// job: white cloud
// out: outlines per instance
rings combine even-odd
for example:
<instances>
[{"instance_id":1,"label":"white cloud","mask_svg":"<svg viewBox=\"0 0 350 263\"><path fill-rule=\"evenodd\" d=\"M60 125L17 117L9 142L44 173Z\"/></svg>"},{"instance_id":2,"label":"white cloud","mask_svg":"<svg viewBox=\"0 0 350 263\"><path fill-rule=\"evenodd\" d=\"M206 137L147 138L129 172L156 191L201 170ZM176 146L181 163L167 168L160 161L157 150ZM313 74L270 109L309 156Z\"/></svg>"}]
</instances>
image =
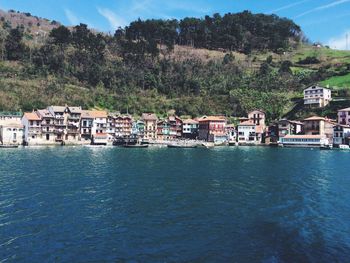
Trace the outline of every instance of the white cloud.
<instances>
[{"instance_id":1,"label":"white cloud","mask_svg":"<svg viewBox=\"0 0 350 263\"><path fill-rule=\"evenodd\" d=\"M331 48L341 50L345 50L348 48L350 48L350 28L349 30L342 34L342 35L335 37L331 38L327 43ZM348 37L348 43L349 45L347 47L347 35Z\"/></svg>"},{"instance_id":2,"label":"white cloud","mask_svg":"<svg viewBox=\"0 0 350 263\"><path fill-rule=\"evenodd\" d=\"M289 4L273 10L268 13L274 13L284 10L289 9L295 6L300 5L306 2L308 2L311 0L301 0L303 1L294 2L296 3Z\"/></svg>"},{"instance_id":3,"label":"white cloud","mask_svg":"<svg viewBox=\"0 0 350 263\"><path fill-rule=\"evenodd\" d=\"M78 25L80 22L78 18L72 11L68 9L64 9L65 14L68 20L71 25Z\"/></svg>"},{"instance_id":4,"label":"white cloud","mask_svg":"<svg viewBox=\"0 0 350 263\"><path fill-rule=\"evenodd\" d=\"M311 13L313 13L319 11L325 10L331 8L345 3L350 2L350 0L339 0L332 2L332 3L316 7L316 8L309 10L298 15L293 18L299 18Z\"/></svg>"},{"instance_id":5,"label":"white cloud","mask_svg":"<svg viewBox=\"0 0 350 263\"><path fill-rule=\"evenodd\" d=\"M123 27L127 25L127 24L126 20L122 18L117 16L114 12L107 8L97 8L99 14L106 18L108 21L112 30L116 30L119 27Z\"/></svg>"}]
</instances>

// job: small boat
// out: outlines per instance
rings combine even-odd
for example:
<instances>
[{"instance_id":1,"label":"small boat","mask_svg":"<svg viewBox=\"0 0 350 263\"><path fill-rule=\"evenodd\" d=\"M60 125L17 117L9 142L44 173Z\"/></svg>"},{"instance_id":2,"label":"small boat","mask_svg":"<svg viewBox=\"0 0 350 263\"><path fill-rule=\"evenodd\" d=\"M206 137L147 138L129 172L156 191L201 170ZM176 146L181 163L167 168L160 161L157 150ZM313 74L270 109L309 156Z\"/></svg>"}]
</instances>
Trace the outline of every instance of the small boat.
<instances>
[{"instance_id":1,"label":"small boat","mask_svg":"<svg viewBox=\"0 0 350 263\"><path fill-rule=\"evenodd\" d=\"M0 145L0 148L17 148L20 146L16 145Z\"/></svg>"},{"instance_id":2,"label":"small boat","mask_svg":"<svg viewBox=\"0 0 350 263\"><path fill-rule=\"evenodd\" d=\"M127 148L147 148L150 146L147 144L129 144L131 145L125 144L127 145L123 145L122 147Z\"/></svg>"},{"instance_id":3,"label":"small boat","mask_svg":"<svg viewBox=\"0 0 350 263\"><path fill-rule=\"evenodd\" d=\"M350 150L350 146L349 145L341 144L343 145L339 145L339 149L342 150Z\"/></svg>"},{"instance_id":4,"label":"small boat","mask_svg":"<svg viewBox=\"0 0 350 263\"><path fill-rule=\"evenodd\" d=\"M167 147L170 148L197 148L197 145L182 145L172 144L168 144Z\"/></svg>"}]
</instances>

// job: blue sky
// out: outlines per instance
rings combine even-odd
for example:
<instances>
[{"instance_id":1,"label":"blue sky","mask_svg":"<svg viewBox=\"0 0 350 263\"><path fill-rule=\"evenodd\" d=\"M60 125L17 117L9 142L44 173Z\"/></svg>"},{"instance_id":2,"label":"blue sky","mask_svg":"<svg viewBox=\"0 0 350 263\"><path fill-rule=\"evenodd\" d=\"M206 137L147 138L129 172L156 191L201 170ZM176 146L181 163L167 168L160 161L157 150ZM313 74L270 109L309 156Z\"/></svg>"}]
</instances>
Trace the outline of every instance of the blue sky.
<instances>
[{"instance_id":1,"label":"blue sky","mask_svg":"<svg viewBox=\"0 0 350 263\"><path fill-rule=\"evenodd\" d=\"M331 45L334 48L345 49L346 45L346 34L349 34L350 40L350 0L246 0L132 0L45 0L0 0L0 8L4 10L13 9L25 12L29 12L35 15L46 18L59 21L66 25L73 25L83 22L96 29L113 32L119 26L124 26L133 20L140 18L144 19L151 18L180 18L188 16L202 17L207 14L212 14L218 12L222 14L229 12L239 12L245 10L250 10L255 13L275 13L280 16L287 17L292 19L301 26L308 38L313 41L320 41L325 44Z\"/></svg>"}]
</instances>

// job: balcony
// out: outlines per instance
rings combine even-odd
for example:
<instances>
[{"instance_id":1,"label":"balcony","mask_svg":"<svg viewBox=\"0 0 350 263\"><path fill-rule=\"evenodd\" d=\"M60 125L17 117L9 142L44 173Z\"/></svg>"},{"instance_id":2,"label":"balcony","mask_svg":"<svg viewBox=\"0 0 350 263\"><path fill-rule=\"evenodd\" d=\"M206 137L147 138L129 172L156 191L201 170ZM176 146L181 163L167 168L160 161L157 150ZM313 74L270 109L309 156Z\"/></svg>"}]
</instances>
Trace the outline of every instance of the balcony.
<instances>
[{"instance_id":1,"label":"balcony","mask_svg":"<svg viewBox=\"0 0 350 263\"><path fill-rule=\"evenodd\" d=\"M68 126L73 127L71 126L79 128L79 123L71 122L70 123L69 121Z\"/></svg>"},{"instance_id":2,"label":"balcony","mask_svg":"<svg viewBox=\"0 0 350 263\"><path fill-rule=\"evenodd\" d=\"M53 125L58 126L65 127L66 125L66 124L62 122L63 123L58 123L60 122L56 123Z\"/></svg>"},{"instance_id":3,"label":"balcony","mask_svg":"<svg viewBox=\"0 0 350 263\"><path fill-rule=\"evenodd\" d=\"M79 130L74 130L68 129L67 132L69 134L79 134Z\"/></svg>"},{"instance_id":4,"label":"balcony","mask_svg":"<svg viewBox=\"0 0 350 263\"><path fill-rule=\"evenodd\" d=\"M55 119L64 119L64 116L62 115L55 115Z\"/></svg>"},{"instance_id":5,"label":"balcony","mask_svg":"<svg viewBox=\"0 0 350 263\"><path fill-rule=\"evenodd\" d=\"M56 129L55 128L54 133L59 134L63 134L64 132L64 130L62 129Z\"/></svg>"},{"instance_id":6,"label":"balcony","mask_svg":"<svg viewBox=\"0 0 350 263\"><path fill-rule=\"evenodd\" d=\"M68 119L71 120L75 120L79 121L80 120L80 116L69 116Z\"/></svg>"}]
</instances>

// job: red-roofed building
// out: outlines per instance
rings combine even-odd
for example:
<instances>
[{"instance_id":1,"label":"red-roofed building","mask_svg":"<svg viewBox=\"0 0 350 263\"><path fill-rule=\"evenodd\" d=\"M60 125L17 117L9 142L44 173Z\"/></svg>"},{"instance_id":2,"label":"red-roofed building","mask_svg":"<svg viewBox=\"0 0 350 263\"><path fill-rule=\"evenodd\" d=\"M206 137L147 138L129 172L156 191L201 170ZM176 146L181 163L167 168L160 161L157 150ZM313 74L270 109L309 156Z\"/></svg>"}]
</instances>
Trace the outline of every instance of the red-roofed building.
<instances>
[{"instance_id":1,"label":"red-roofed building","mask_svg":"<svg viewBox=\"0 0 350 263\"><path fill-rule=\"evenodd\" d=\"M227 136L225 131L226 123L227 122L225 117L223 116L204 116L198 120L199 124L198 137L201 140L205 140L205 141L221 143L222 142L227 142Z\"/></svg>"},{"instance_id":2,"label":"red-roofed building","mask_svg":"<svg viewBox=\"0 0 350 263\"><path fill-rule=\"evenodd\" d=\"M24 127L24 139L25 143L30 144L40 144L42 140L42 130L41 123L42 119L38 116L36 112L32 111L34 112L28 112L24 113L23 117L21 122Z\"/></svg>"},{"instance_id":3,"label":"red-roofed building","mask_svg":"<svg viewBox=\"0 0 350 263\"><path fill-rule=\"evenodd\" d=\"M304 133L307 135L317 135L326 136L331 144L333 137L333 130L335 125L336 125L335 121L332 120L327 118L317 116L313 116L303 120L304 126Z\"/></svg>"}]
</instances>

